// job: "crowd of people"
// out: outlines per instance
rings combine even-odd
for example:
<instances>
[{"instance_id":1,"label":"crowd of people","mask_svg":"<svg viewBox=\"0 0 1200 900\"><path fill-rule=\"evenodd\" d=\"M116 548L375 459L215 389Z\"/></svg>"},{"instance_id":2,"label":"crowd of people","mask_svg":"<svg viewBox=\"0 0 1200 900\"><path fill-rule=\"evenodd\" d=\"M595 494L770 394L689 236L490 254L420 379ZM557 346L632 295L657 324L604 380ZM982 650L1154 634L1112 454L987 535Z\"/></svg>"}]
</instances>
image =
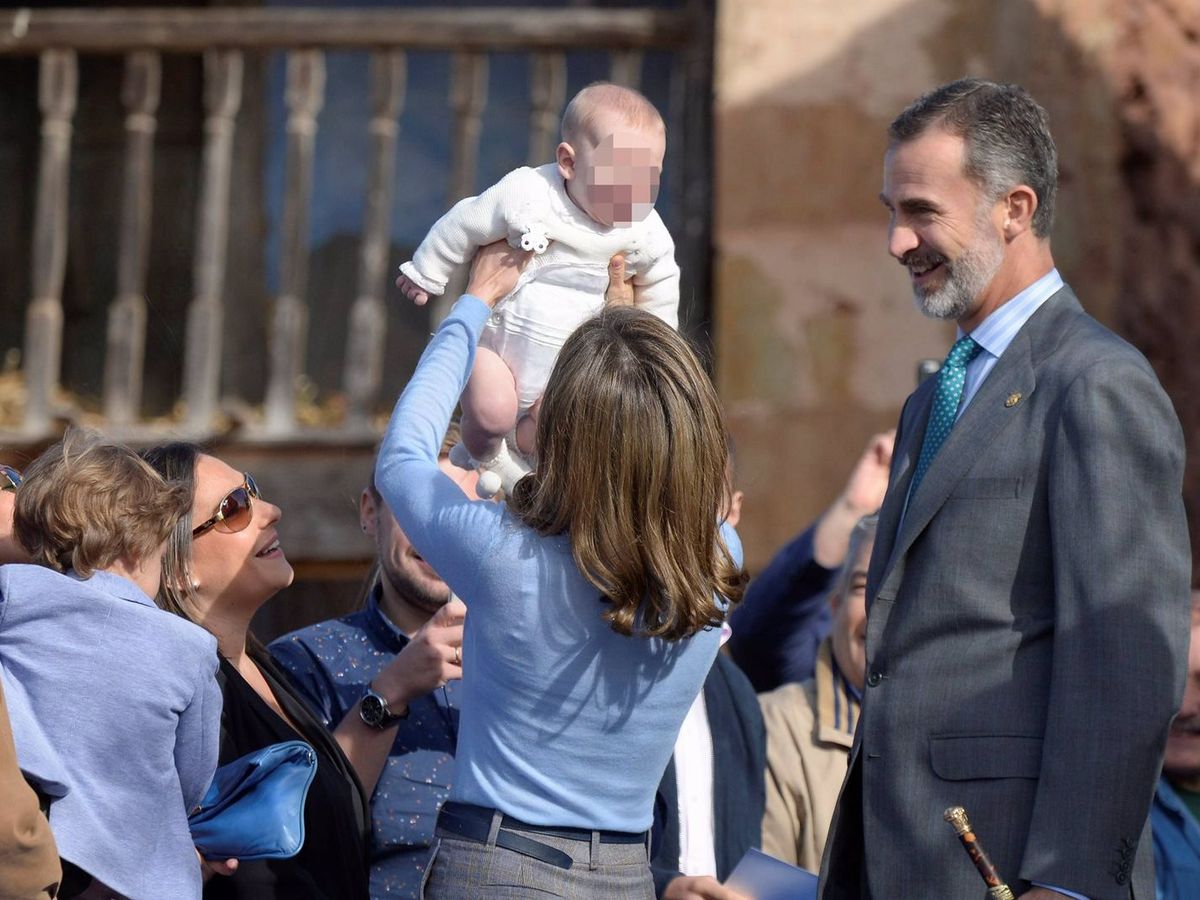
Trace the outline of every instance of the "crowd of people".
<instances>
[{"instance_id":1,"label":"crowd of people","mask_svg":"<svg viewBox=\"0 0 1200 900\"><path fill-rule=\"evenodd\" d=\"M724 882L751 847L820 875L821 898L978 896L986 886L941 816L947 806L964 805L997 869L1021 898L1200 898L1200 591L1194 590L1182 496L1183 438L1171 405L1144 358L1085 314L1049 252L1058 165L1045 114L1024 89L970 78L939 87L905 109L890 127L881 198L889 215L888 250L909 272L920 311L959 325L944 366L908 399L896 430L871 437L830 506L748 581L736 529L742 513L736 462L716 393L695 350L660 316L639 307L639 279L606 262L606 302L569 331L535 400L490 438L487 452L526 457L530 472L503 469L503 503L474 497L496 460L459 457L455 409L465 389L497 374L486 337L537 253L498 241L477 251L466 291L433 336L390 421L359 503L359 525L375 547L374 578L358 610L261 644L250 630L254 614L294 578L277 530L282 511L261 495L253 478L190 443L135 449L74 428L24 470L0 466L0 898L598 898L745 900ZM219 766L276 743L301 739L317 756L299 853L278 859L207 859L194 847L187 821ZM598 141L609 155L656 149L662 124L632 100L632 144ZM589 153L571 145L558 164L595 188ZM406 292L421 288L415 268L401 278Z\"/></svg>"}]
</instances>

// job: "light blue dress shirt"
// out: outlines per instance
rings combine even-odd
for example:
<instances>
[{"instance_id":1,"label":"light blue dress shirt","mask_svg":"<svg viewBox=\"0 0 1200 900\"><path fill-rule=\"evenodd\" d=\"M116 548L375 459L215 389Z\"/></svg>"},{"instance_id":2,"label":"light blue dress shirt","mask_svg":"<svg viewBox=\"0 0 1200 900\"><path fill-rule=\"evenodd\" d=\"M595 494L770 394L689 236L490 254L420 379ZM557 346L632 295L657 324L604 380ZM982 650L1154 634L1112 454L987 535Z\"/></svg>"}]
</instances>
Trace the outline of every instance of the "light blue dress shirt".
<instances>
[{"instance_id":1,"label":"light blue dress shirt","mask_svg":"<svg viewBox=\"0 0 1200 900\"><path fill-rule=\"evenodd\" d=\"M1021 329L1042 304L1062 288L1065 284L1055 268L1026 288L994 311L970 333L971 337L983 350L967 365L963 391L958 410L958 417L966 409L984 381ZM961 338L965 333L959 328L957 336Z\"/></svg>"},{"instance_id":2,"label":"light blue dress shirt","mask_svg":"<svg viewBox=\"0 0 1200 900\"><path fill-rule=\"evenodd\" d=\"M970 335L982 349L967 366L962 393L955 420L961 416L1005 351L1028 320L1040 306L1063 287L1064 282L1055 268L993 311ZM913 485L911 481L898 529L902 526L912 494ZM955 337L961 339L966 333L959 328Z\"/></svg>"}]
</instances>

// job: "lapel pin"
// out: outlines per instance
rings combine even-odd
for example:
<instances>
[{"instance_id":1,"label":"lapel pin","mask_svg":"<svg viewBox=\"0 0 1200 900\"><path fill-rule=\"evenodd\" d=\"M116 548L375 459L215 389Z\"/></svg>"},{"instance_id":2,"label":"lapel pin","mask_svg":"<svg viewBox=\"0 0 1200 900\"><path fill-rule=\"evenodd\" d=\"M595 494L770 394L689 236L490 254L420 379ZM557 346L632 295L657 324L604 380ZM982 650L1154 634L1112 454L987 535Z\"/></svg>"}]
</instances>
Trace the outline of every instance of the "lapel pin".
<instances>
[{"instance_id":1,"label":"lapel pin","mask_svg":"<svg viewBox=\"0 0 1200 900\"><path fill-rule=\"evenodd\" d=\"M1004 404L1006 408L1011 408L1017 405L1021 400L1023 395L1019 392L1014 392L1007 397Z\"/></svg>"}]
</instances>

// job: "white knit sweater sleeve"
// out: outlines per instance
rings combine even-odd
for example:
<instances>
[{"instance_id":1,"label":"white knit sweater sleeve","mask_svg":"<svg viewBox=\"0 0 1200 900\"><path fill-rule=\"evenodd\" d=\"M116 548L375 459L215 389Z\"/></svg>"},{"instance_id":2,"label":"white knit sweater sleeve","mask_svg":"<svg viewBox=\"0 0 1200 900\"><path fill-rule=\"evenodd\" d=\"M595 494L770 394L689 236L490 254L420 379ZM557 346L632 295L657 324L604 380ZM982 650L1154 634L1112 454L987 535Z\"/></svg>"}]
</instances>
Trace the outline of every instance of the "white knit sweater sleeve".
<instances>
[{"instance_id":1,"label":"white knit sweater sleeve","mask_svg":"<svg viewBox=\"0 0 1200 900\"><path fill-rule=\"evenodd\" d=\"M674 256L674 244L669 233L656 212L653 212L647 242L647 259L632 280L636 288L637 306L659 317L673 328L678 329L679 321L680 271Z\"/></svg>"},{"instance_id":2,"label":"white knit sweater sleeve","mask_svg":"<svg viewBox=\"0 0 1200 900\"><path fill-rule=\"evenodd\" d=\"M528 199L530 191L544 190L532 169L522 168L513 171L478 196L465 198L456 204L436 222L415 252L413 259L401 265L401 272L431 295L442 295L454 269L472 258L479 247L509 236L511 219Z\"/></svg>"}]
</instances>

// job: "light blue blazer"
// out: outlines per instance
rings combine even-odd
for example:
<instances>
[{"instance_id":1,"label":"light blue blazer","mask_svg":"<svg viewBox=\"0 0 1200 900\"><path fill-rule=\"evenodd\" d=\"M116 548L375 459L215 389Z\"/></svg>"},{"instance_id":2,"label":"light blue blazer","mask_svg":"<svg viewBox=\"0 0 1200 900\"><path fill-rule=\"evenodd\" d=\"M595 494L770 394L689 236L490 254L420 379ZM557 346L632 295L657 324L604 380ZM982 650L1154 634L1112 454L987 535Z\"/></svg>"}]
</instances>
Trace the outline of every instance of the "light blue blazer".
<instances>
[{"instance_id":1,"label":"light blue blazer","mask_svg":"<svg viewBox=\"0 0 1200 900\"><path fill-rule=\"evenodd\" d=\"M20 765L26 772L61 771L68 790L51 806L50 823L61 855L128 898L199 898L203 887L186 817L206 791L217 762L222 699L214 676L218 665L215 639L201 628L158 608L144 592L124 578L100 571L87 580L32 565L0 566L0 668L7 693L11 681L26 701L10 713ZM49 742L57 759L38 759Z\"/></svg>"}]
</instances>

